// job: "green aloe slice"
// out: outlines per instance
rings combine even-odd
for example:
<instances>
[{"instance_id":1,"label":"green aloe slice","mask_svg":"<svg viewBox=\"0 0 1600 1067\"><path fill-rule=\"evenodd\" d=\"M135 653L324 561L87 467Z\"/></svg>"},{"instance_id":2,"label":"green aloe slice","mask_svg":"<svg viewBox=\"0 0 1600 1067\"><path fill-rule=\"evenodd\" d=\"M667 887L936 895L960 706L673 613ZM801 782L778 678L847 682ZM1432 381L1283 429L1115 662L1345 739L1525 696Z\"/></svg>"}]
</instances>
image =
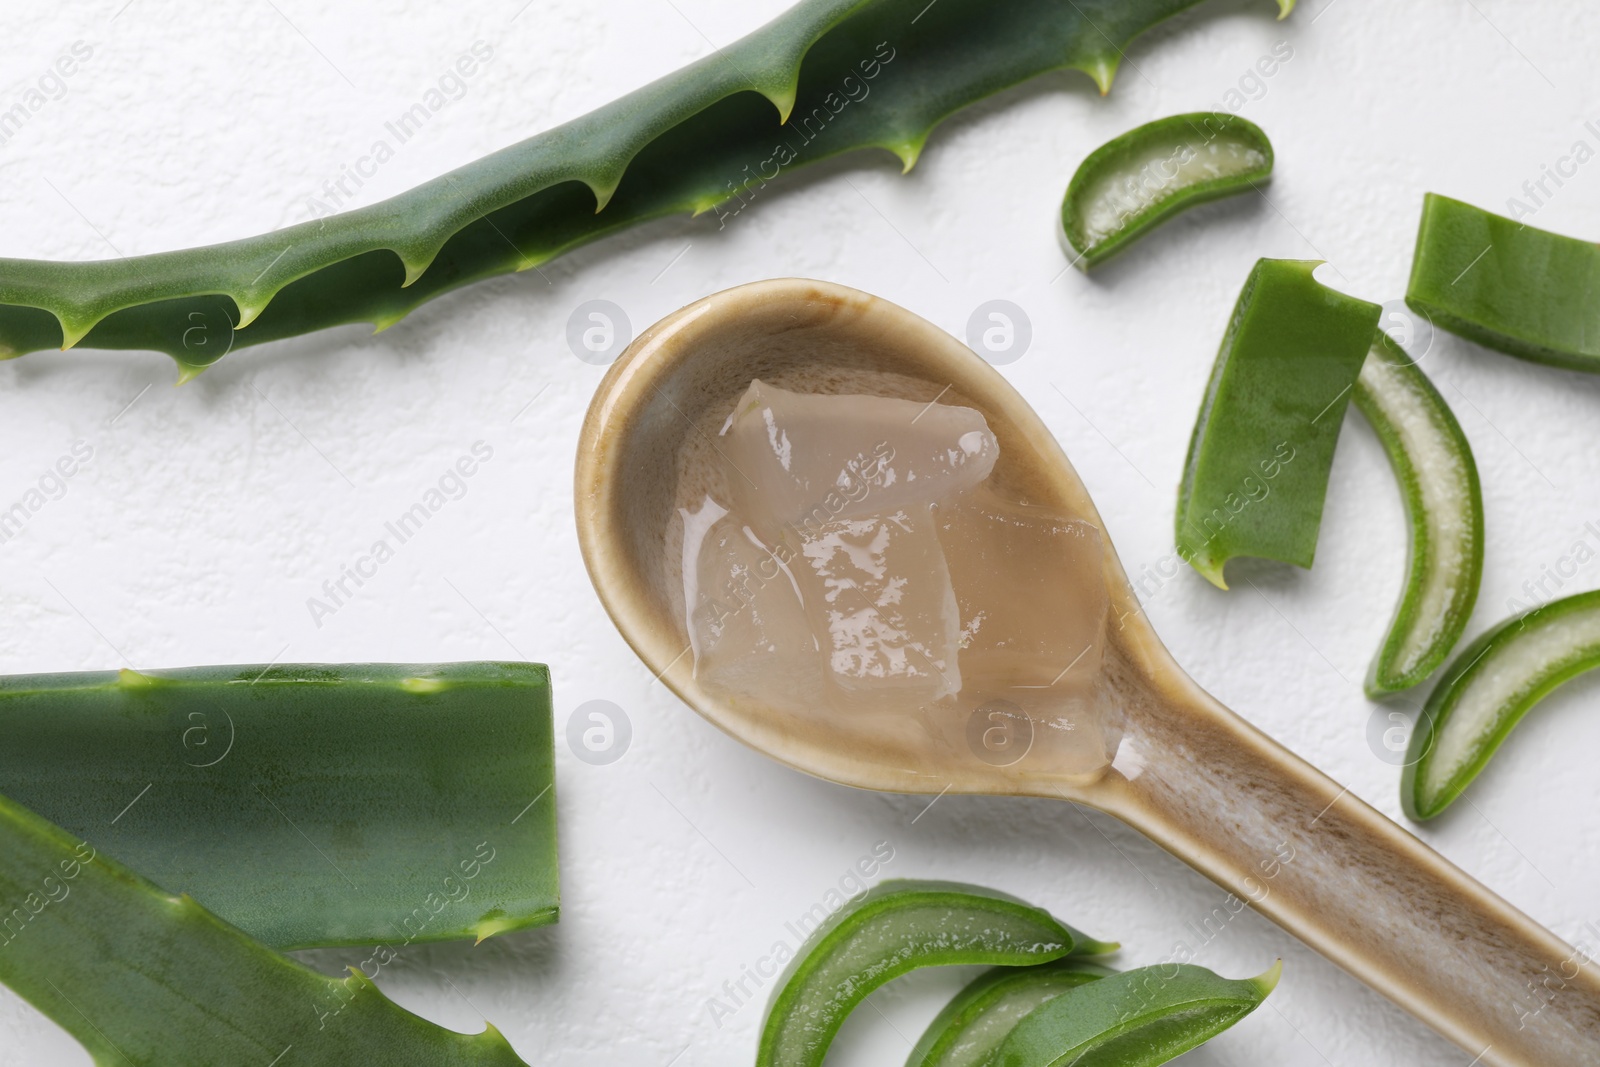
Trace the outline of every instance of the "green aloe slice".
<instances>
[{"instance_id":1,"label":"green aloe slice","mask_svg":"<svg viewBox=\"0 0 1600 1067\"><path fill-rule=\"evenodd\" d=\"M426 300L483 278L536 267L565 251L648 219L714 211L722 226L768 195L767 185L797 167L861 148L887 149L910 169L937 123L963 107L1050 70L1080 69L1106 91L1131 39L1199 0L1010 0L804 0L774 21L715 53L580 118L505 148L388 200L250 238L193 249L90 263L0 259L0 357L71 345L161 351L172 356L187 379L234 349L348 323L395 324ZM1294 0L1277 0L1281 17Z\"/></svg>"},{"instance_id":2,"label":"green aloe slice","mask_svg":"<svg viewBox=\"0 0 1600 1067\"><path fill-rule=\"evenodd\" d=\"M358 969L342 980L322 975L250 939L185 896L173 896L26 809L0 796L0 980L80 1041L99 1067L180 1067L258 1065L380 1064L395 1067L526 1067L493 1026L472 1037L445 1030L396 1006ZM364 965L375 975L388 961L375 956Z\"/></svg>"},{"instance_id":3,"label":"green aloe slice","mask_svg":"<svg viewBox=\"0 0 1600 1067\"><path fill-rule=\"evenodd\" d=\"M1281 962L1257 978L1230 981L1198 966L1173 964L1136 969L1090 983L1056 997L1026 1016L1003 1042L992 1063L997 1067L1156 1067L1204 1043L1255 1010L1274 989L1281 973Z\"/></svg>"},{"instance_id":4,"label":"green aloe slice","mask_svg":"<svg viewBox=\"0 0 1600 1067\"><path fill-rule=\"evenodd\" d=\"M997 968L983 973L953 998L926 1029L908 1058L906 1067L987 1067L1003 1041L1020 1020L1041 1005L1069 990L1117 972L1077 958L1069 957L1036 966L1021 968Z\"/></svg>"},{"instance_id":5,"label":"green aloe slice","mask_svg":"<svg viewBox=\"0 0 1600 1067\"><path fill-rule=\"evenodd\" d=\"M1538 229L1518 220L1497 215L1456 200L1430 193L1425 197L1406 302L1437 325L1483 345L1528 360L1583 371L1600 372L1600 246Z\"/></svg>"},{"instance_id":6,"label":"green aloe slice","mask_svg":"<svg viewBox=\"0 0 1600 1067\"><path fill-rule=\"evenodd\" d=\"M1179 490L1175 537L1179 555L1216 586L1225 589L1224 564L1240 555L1267 558L1309 568L1313 561L1332 460L1345 409L1375 333L1382 308L1321 286L1312 276L1319 262L1262 259L1256 264L1236 304L1197 417Z\"/></svg>"},{"instance_id":7,"label":"green aloe slice","mask_svg":"<svg viewBox=\"0 0 1600 1067\"><path fill-rule=\"evenodd\" d=\"M1368 696L1377 697L1416 685L1442 664L1463 633L1477 599L1483 563L1484 529L1482 494L1472 450L1453 413L1427 377L1401 347L1380 331L1357 379L1354 400L1381 440L1400 486L1410 528L1408 577L1389 630L1371 666L1365 684Z\"/></svg>"},{"instance_id":8,"label":"green aloe slice","mask_svg":"<svg viewBox=\"0 0 1600 1067\"><path fill-rule=\"evenodd\" d=\"M1447 808L1479 774L1516 725L1543 697L1571 678L1600 665L1600 591L1591 591L1547 603L1504 621L1468 645L1452 663L1429 698L1413 732L1402 782L1401 799L1407 815L1419 821L1433 818Z\"/></svg>"},{"instance_id":9,"label":"green aloe slice","mask_svg":"<svg viewBox=\"0 0 1600 1067\"><path fill-rule=\"evenodd\" d=\"M559 906L550 685L546 667L527 663L459 663L442 665L275 665L0 677L0 792L86 839L171 892L186 893L226 920L277 948L474 938L555 921Z\"/></svg>"},{"instance_id":10,"label":"green aloe slice","mask_svg":"<svg viewBox=\"0 0 1600 1067\"><path fill-rule=\"evenodd\" d=\"M757 1056L757 1067L819 1067L841 1023L860 1002L886 982L923 966L968 964L1022 966L1046 962L1072 954L1107 952L1116 946L1091 940L1036 907L989 889L951 882L888 880L844 907L810 936L782 978L766 1016Z\"/></svg>"},{"instance_id":11,"label":"green aloe slice","mask_svg":"<svg viewBox=\"0 0 1600 1067\"><path fill-rule=\"evenodd\" d=\"M1172 216L1204 202L1248 191L1271 179L1274 151L1264 131L1239 116L1222 112L1200 112L1161 118L1123 134L1092 152L1077 169L1063 198L1060 230L1075 265L1087 271Z\"/></svg>"}]
</instances>

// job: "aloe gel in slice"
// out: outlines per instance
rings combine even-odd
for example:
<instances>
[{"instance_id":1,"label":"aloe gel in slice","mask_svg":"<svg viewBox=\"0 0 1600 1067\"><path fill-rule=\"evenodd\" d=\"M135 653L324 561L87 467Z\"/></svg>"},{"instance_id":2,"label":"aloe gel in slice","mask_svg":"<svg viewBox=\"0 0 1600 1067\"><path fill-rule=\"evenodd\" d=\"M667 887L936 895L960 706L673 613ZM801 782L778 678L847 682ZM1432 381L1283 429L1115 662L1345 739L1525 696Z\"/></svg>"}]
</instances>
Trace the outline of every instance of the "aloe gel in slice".
<instances>
[{"instance_id":1,"label":"aloe gel in slice","mask_svg":"<svg viewBox=\"0 0 1600 1067\"><path fill-rule=\"evenodd\" d=\"M1401 347L1379 331L1358 378L1353 399L1382 442L1399 484L1410 530L1406 584L1389 629L1367 675L1365 690L1373 698L1409 688L1423 680L1442 664L1463 633L1477 599L1483 561L1484 526L1481 488L1471 448L1453 413L1428 378Z\"/></svg>"},{"instance_id":2,"label":"aloe gel in slice","mask_svg":"<svg viewBox=\"0 0 1600 1067\"><path fill-rule=\"evenodd\" d=\"M1254 124L1234 114L1210 112L1177 115L1153 121L1121 135L1092 152L1074 173L1061 208L1061 233L1075 266L1088 270L1172 216L1204 202L1249 191L1270 180L1274 162L1274 151L1264 132Z\"/></svg>"},{"instance_id":3,"label":"aloe gel in slice","mask_svg":"<svg viewBox=\"0 0 1600 1067\"><path fill-rule=\"evenodd\" d=\"M958 883L890 879L844 907L808 938L781 980L766 1017L756 1060L757 1067L820 1067L837 1030L849 1013L876 988L914 969L929 966L971 964L1018 966L1046 962L1072 954L1107 952L1116 946L1093 941L1036 907L997 891Z\"/></svg>"}]
</instances>

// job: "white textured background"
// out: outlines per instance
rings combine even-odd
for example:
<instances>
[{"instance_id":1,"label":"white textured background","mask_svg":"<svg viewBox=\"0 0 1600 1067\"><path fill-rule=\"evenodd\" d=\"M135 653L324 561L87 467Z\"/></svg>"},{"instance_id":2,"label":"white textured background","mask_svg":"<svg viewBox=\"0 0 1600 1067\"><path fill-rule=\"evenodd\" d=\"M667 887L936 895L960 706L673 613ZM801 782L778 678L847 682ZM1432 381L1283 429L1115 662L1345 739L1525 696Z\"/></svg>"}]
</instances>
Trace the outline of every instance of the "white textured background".
<instances>
[{"instance_id":1,"label":"white textured background","mask_svg":"<svg viewBox=\"0 0 1600 1067\"><path fill-rule=\"evenodd\" d=\"M1159 959L1223 898L1219 890L1112 820L1053 802L877 796L846 790L780 768L725 738L666 693L630 654L596 603L579 558L569 507L574 436L601 369L575 359L563 337L573 307L599 297L623 306L637 330L698 295L758 277L810 274L886 295L958 334L983 300L1014 300L1032 320L1032 349L1005 370L1067 445L1131 573L1168 556L1175 487L1204 380L1237 289L1257 256L1324 258L1326 282L1380 303L1403 295L1422 192L1433 189L1494 209L1569 151L1600 111L1593 61L1600 6L1497 0L1312 0L1281 25L1267 0L1220 0L1140 39L1107 100L1078 75L1047 78L965 112L939 130L909 178L885 153L791 179L720 232L713 218L662 221L555 262L438 300L379 338L356 326L235 354L180 391L164 355L48 352L0 366L0 505L10 505L80 439L94 458L0 553L0 671L15 672L282 660L534 658L553 665L558 733L583 701L613 700L632 721L632 746L617 763L593 767L558 743L564 913L561 925L489 942L413 949L380 982L399 1001L446 1025L475 1030L489 1017L532 1064L678 1066L751 1063L761 1003L717 1022L707 1004L879 840L896 850L883 873L979 880L1030 898L1094 933L1123 940L1128 965ZM0 255L102 259L237 237L307 218L307 202L480 39L494 58L358 195L364 204L587 110L734 39L779 11L784 0L469 0L70 2L7 6L0 47L0 110L8 108L80 39L93 56L0 152ZM1368 742L1389 723L1358 687L1403 577L1404 531L1397 493L1373 434L1352 411L1338 452L1316 570L1237 566L1254 581L1221 594L1187 571L1152 589L1148 610L1178 659L1225 702L1395 816L1398 772ZM1506 600L1600 524L1600 379L1531 366L1440 335L1424 363L1464 423L1483 475L1489 532L1476 632L1506 613ZM1461 805L1422 836L1569 941L1600 920L1597 684L1580 680L1538 709ZM1195 210L1088 279L1063 268L1051 221L1070 171L1098 143L1153 116L1218 106L1259 58L1286 39L1295 53L1244 109L1276 142L1279 170L1269 193ZM1250 912L1203 949L1199 962L1238 976L1285 958L1285 980L1267 1008L1184 1062L1200 1065L1465 1065L1469 1059ZM305 602L479 439L495 454L455 500L334 618L314 627ZM924 973L883 990L845 1026L832 1064L892 1064L965 973ZM87 1064L69 1037L0 988L0 1066ZM1536 225L1600 237L1600 163L1590 163L1537 213ZM1600 586L1600 563L1588 564L1561 591ZM308 958L330 967L361 955L327 951Z\"/></svg>"}]
</instances>

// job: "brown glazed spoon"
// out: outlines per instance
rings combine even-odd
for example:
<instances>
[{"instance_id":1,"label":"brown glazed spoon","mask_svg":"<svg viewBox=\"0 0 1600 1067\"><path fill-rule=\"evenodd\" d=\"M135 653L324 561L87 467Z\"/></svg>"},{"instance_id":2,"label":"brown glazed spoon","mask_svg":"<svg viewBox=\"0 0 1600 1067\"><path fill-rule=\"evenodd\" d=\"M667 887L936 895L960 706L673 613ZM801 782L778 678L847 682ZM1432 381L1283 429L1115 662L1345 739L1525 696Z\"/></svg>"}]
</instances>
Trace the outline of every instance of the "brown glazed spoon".
<instances>
[{"instance_id":1,"label":"brown glazed spoon","mask_svg":"<svg viewBox=\"0 0 1600 1067\"><path fill-rule=\"evenodd\" d=\"M632 649L677 695L718 727L778 761L839 784L900 793L963 793L1064 798L1097 808L1127 822L1459 1045L1478 1064L1523 1067L1600 1064L1600 982L1588 960L1366 804L1218 703L1183 672L1155 636L1109 543L1100 569L1110 600L1105 653L1090 691L1105 743L1104 759L1063 761L1048 743L1034 744L1012 763L967 742L966 721L936 724L908 716L902 731L863 733L826 711L813 718L708 691L697 682L684 620L680 507L697 507L714 475L714 439L737 398L754 378L803 392L873 394L970 406L982 412L1001 445L993 478L1016 497L1101 523L1091 500L1055 438L1021 396L992 368L944 331L889 302L826 282L786 279L748 284L710 296L667 316L634 341L605 376L587 414L576 458L576 518L584 559L600 598Z\"/></svg>"}]
</instances>

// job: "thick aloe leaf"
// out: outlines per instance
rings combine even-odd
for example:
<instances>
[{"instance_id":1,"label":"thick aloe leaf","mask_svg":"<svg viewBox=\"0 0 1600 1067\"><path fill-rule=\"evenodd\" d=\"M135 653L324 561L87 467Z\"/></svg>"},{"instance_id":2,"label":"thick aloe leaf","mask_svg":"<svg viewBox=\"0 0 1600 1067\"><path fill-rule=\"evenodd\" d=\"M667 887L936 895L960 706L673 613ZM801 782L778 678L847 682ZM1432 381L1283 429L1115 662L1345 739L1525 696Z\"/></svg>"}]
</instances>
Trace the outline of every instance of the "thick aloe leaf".
<instances>
[{"instance_id":1,"label":"thick aloe leaf","mask_svg":"<svg viewBox=\"0 0 1600 1067\"><path fill-rule=\"evenodd\" d=\"M0 792L92 843L170 891L186 893L229 922L275 947L381 943L396 949L414 942L472 938L555 921L559 904L550 692L546 667L526 663L463 663L443 665L288 665L0 677Z\"/></svg>"},{"instance_id":2,"label":"thick aloe leaf","mask_svg":"<svg viewBox=\"0 0 1600 1067\"><path fill-rule=\"evenodd\" d=\"M171 895L28 810L0 796L0 979L80 1041L100 1067L183 1067L261 1065L383 1064L387 1067L526 1067L494 1027L472 1036L447 1031L394 1005L357 969L347 979L323 976L257 943L186 897Z\"/></svg>"},{"instance_id":3,"label":"thick aloe leaf","mask_svg":"<svg viewBox=\"0 0 1600 1067\"><path fill-rule=\"evenodd\" d=\"M733 214L759 197L766 184L794 167L858 148L884 147L911 167L936 123L968 104L1051 69L1087 71L1105 90L1131 38L1200 0L1018 0L1003 4L974 0L806 0L773 22L727 48L587 115L507 148L381 203L256 237L187 251L85 263L0 259L0 356L76 344L115 349L153 349L173 355L188 378L232 349L356 321L387 327L433 296L478 279L538 265L569 248L646 219L683 212ZM1280 14L1288 14L1294 0L1279 0Z\"/></svg>"}]
</instances>

